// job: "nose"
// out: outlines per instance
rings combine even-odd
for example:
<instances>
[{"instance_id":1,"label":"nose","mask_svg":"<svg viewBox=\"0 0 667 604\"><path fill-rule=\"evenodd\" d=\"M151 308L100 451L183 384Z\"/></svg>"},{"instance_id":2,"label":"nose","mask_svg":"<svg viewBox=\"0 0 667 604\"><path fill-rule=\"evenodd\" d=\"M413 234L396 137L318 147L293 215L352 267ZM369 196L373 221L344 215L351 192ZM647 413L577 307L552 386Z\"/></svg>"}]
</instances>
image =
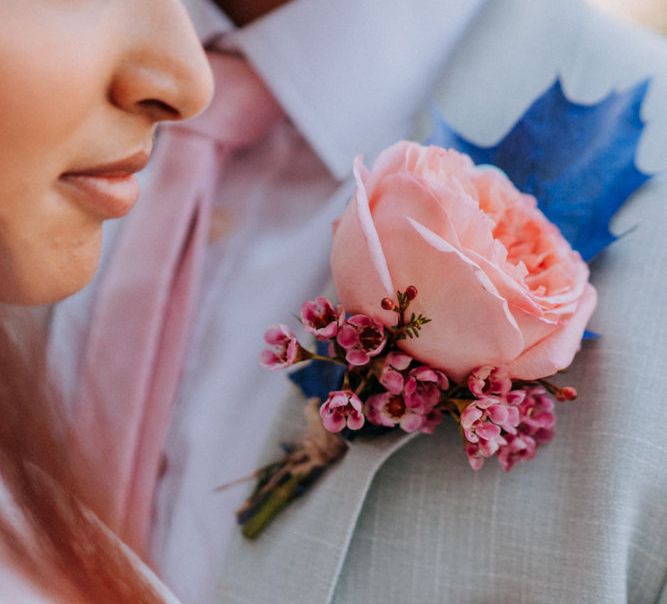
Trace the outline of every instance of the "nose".
<instances>
[{"instance_id":1,"label":"nose","mask_svg":"<svg viewBox=\"0 0 667 604\"><path fill-rule=\"evenodd\" d=\"M126 50L119 58L108 92L109 100L124 111L143 116L151 122L188 119L203 111L210 102L213 92L213 79L205 54L187 14L179 0L132 0L127 3L127 17L123 34Z\"/></svg>"}]
</instances>

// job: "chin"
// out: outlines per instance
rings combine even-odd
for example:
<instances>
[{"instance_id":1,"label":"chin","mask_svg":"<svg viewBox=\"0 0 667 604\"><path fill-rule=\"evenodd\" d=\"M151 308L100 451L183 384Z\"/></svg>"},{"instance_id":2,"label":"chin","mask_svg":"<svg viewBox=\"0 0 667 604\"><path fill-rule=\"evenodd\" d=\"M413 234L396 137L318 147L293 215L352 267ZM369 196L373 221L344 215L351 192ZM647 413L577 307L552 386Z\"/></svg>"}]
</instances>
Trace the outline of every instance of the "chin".
<instances>
[{"instance_id":1,"label":"chin","mask_svg":"<svg viewBox=\"0 0 667 604\"><path fill-rule=\"evenodd\" d=\"M14 305L39 306L56 303L80 291L93 279L99 263L101 240L67 254L53 253L53 251L40 261L33 259L25 259L21 266L16 268L13 275L8 277L0 289L0 302Z\"/></svg>"},{"instance_id":2,"label":"chin","mask_svg":"<svg viewBox=\"0 0 667 604\"><path fill-rule=\"evenodd\" d=\"M75 280L69 279L65 280L53 279L53 275L46 276L39 284L33 282L21 284L9 291L3 290L0 294L0 302L14 305L29 306L39 306L52 304L60 301L76 293L85 287L91 280L94 272L91 272L89 276L82 276Z\"/></svg>"}]
</instances>

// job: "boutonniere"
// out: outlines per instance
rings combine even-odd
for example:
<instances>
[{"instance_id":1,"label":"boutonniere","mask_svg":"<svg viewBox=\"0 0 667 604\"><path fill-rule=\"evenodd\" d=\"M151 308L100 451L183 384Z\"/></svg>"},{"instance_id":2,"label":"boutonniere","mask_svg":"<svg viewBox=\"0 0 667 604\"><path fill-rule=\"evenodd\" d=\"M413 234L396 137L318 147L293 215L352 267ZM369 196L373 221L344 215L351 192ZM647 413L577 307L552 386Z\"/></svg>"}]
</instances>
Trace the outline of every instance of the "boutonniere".
<instances>
[{"instance_id":1,"label":"boutonniere","mask_svg":"<svg viewBox=\"0 0 667 604\"><path fill-rule=\"evenodd\" d=\"M350 439L373 438L390 431L433 433L443 421L455 421L461 436L462 453L475 471L493 457L506 472L522 461L530 460L554 436L556 402L576 399L576 387L557 385L551 377L568 368L579 348L597 301L587 262L614 239L608 229L609 220L631 193L649 178L634 167L635 149L642 127L638 112L646 90L646 83L587 107L567 101L558 82L536 101L500 144L485 149L467 142L440 120L430 145L401 141L382 152L370 171L359 157L354 164L356 193L335 226L331 263L337 302L322 296L303 303L300 313L301 326L315 344L303 344L285 323L268 329L262 363L271 370L306 364L291 376L310 399L306 409L306 431L303 442L285 445L285 457L258 471L256 488L237 514L245 535L254 539L287 504L308 489L326 468L343 457Z\"/></svg>"}]
</instances>

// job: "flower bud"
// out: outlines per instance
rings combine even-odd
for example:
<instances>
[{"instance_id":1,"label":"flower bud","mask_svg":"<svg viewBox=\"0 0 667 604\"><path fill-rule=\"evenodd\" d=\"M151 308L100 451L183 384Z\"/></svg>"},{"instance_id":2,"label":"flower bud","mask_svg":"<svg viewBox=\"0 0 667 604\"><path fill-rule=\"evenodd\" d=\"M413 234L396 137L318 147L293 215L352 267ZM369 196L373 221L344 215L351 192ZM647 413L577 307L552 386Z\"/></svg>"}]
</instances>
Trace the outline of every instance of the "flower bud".
<instances>
[{"instance_id":1,"label":"flower bud","mask_svg":"<svg viewBox=\"0 0 667 604\"><path fill-rule=\"evenodd\" d=\"M412 301L413 300L417 297L418 293L417 289L414 285L410 285L405 291L405 295L408 301Z\"/></svg>"},{"instance_id":2,"label":"flower bud","mask_svg":"<svg viewBox=\"0 0 667 604\"><path fill-rule=\"evenodd\" d=\"M382 299L381 303L381 307L385 310L389 311L394 309L394 303L392 299L388 297L386 297Z\"/></svg>"},{"instance_id":3,"label":"flower bud","mask_svg":"<svg viewBox=\"0 0 667 604\"><path fill-rule=\"evenodd\" d=\"M578 394L575 388L570 386L565 387L561 388L557 391L556 396L557 400L562 401L572 401L576 399Z\"/></svg>"}]
</instances>

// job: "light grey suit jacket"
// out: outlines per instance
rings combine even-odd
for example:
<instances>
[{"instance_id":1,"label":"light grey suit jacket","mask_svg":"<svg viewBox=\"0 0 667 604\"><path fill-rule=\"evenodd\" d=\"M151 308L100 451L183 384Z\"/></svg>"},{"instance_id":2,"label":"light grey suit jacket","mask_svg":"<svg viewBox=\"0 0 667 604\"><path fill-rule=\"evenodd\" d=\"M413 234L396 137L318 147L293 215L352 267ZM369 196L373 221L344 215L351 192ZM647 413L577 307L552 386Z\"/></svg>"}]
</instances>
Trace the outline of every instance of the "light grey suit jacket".
<instances>
[{"instance_id":1,"label":"light grey suit jacket","mask_svg":"<svg viewBox=\"0 0 667 604\"><path fill-rule=\"evenodd\" d=\"M344 461L324 476L316 489L290 507L256 543L237 538L229 554L221 587L221 601L254 604L399 604L449 602L458 604L596 602L667 603L667 245L667 181L659 176L637 194L615 220L616 233L636 227L593 263L592 278L601 298L591 326L603 339L585 345L567 379L580 390L579 401L559 407L557 438L532 461L505 475L494 462L475 474L468 465L455 427L443 426L435 436L391 436L369 443L355 442ZM496 141L558 74L563 78L566 92L579 101L596 101L614 88L624 88L650 75L654 78L642 112L647 123L638 154L639 167L653 171L667 167L667 43L658 37L600 17L576 0L490 0L447 67L434 97L442 113L465 135L487 145ZM303 400L296 394L284 404L283 425L276 427L275 440L267 444L266 460L276 456L278 441L300 429Z\"/></svg>"}]
</instances>

